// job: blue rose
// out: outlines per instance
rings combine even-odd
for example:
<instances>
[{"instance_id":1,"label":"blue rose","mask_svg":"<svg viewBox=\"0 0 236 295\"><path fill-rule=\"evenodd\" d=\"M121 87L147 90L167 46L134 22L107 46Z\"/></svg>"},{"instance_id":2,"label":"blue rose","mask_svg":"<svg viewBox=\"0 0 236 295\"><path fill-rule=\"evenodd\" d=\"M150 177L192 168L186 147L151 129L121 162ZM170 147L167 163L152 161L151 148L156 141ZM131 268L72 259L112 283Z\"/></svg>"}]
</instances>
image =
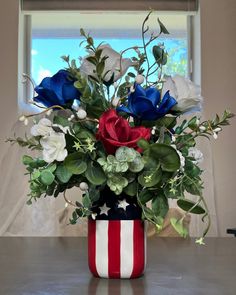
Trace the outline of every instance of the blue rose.
<instances>
[{"instance_id":1,"label":"blue rose","mask_svg":"<svg viewBox=\"0 0 236 295\"><path fill-rule=\"evenodd\" d=\"M164 116L169 113L173 106L177 104L176 100L170 96L169 91L166 92L162 99L160 93L156 88L152 87L145 89L140 86L141 85L135 84L135 91L129 95L128 100L128 105L126 106L122 105L116 109L117 111L124 112L135 118L142 120L155 120Z\"/></svg>"},{"instance_id":2,"label":"blue rose","mask_svg":"<svg viewBox=\"0 0 236 295\"><path fill-rule=\"evenodd\" d=\"M50 107L56 105L64 106L68 103L73 103L74 100L80 98L80 92L74 86L75 79L69 78L69 72L65 70L60 70L53 76L44 78L39 85L35 87L35 90L38 95L33 99L37 102L41 103L47 107Z\"/></svg>"}]
</instances>

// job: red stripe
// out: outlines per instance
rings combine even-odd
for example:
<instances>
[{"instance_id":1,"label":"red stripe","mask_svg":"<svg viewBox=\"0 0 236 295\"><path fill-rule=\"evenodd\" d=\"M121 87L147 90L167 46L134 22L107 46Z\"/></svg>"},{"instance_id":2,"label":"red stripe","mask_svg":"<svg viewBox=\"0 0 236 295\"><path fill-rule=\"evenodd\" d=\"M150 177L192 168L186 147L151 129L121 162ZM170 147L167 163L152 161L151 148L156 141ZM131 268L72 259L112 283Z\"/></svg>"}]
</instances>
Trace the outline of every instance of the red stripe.
<instances>
[{"instance_id":1,"label":"red stripe","mask_svg":"<svg viewBox=\"0 0 236 295\"><path fill-rule=\"evenodd\" d=\"M118 220L111 220L113 221L109 221L108 228L108 271L109 277L116 278L120 278L120 221Z\"/></svg>"},{"instance_id":2,"label":"red stripe","mask_svg":"<svg viewBox=\"0 0 236 295\"><path fill-rule=\"evenodd\" d=\"M144 229L144 222L143 222L139 220L134 220L133 235L133 271L131 277L132 278L134 278L142 275L144 271L144 267L145 261L144 263L145 257L145 247L144 242L145 244Z\"/></svg>"},{"instance_id":3,"label":"red stripe","mask_svg":"<svg viewBox=\"0 0 236 295\"><path fill-rule=\"evenodd\" d=\"M88 220L88 258L89 268L91 272L94 276L99 277L96 267L96 221L92 220Z\"/></svg>"}]
</instances>

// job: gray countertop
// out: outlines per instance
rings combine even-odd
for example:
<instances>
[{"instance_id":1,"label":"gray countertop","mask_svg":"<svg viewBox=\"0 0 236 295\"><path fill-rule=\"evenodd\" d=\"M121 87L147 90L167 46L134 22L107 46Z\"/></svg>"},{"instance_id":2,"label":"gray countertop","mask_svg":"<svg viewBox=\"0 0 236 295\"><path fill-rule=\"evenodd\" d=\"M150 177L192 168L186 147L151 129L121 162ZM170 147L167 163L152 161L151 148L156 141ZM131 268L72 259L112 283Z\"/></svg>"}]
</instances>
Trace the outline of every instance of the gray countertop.
<instances>
[{"instance_id":1,"label":"gray countertop","mask_svg":"<svg viewBox=\"0 0 236 295\"><path fill-rule=\"evenodd\" d=\"M206 238L206 246L199 246L195 244L193 239L159 238L148 238L148 262L146 271L144 276L138 279L128 280L113 280L92 278L87 266L87 238L53 237L1 237L0 242L0 295L59 295L74 294L79 295L88 294L105 295L109 294L116 295L137 295L141 294L162 295L214 295L236 295L236 238Z\"/></svg>"}]
</instances>

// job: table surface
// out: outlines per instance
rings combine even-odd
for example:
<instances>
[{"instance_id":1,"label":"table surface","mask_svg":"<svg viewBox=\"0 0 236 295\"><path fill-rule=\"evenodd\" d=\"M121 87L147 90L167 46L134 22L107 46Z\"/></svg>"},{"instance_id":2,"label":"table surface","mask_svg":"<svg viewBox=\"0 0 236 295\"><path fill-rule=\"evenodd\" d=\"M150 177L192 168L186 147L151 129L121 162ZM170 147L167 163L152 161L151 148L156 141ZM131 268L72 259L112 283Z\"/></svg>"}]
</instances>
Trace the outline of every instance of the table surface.
<instances>
[{"instance_id":1,"label":"table surface","mask_svg":"<svg viewBox=\"0 0 236 295\"><path fill-rule=\"evenodd\" d=\"M236 295L236 238L206 238L206 246L200 246L195 244L193 239L161 238L148 238L148 245L147 268L144 276L140 278L131 280L114 280L93 278L89 271L87 265L87 238L53 237L31 237L1 237L0 242L0 295L64 295L69 294L84 295L88 294L105 295L109 294L116 295L139 295L143 294L160 295L212 295Z\"/></svg>"}]
</instances>

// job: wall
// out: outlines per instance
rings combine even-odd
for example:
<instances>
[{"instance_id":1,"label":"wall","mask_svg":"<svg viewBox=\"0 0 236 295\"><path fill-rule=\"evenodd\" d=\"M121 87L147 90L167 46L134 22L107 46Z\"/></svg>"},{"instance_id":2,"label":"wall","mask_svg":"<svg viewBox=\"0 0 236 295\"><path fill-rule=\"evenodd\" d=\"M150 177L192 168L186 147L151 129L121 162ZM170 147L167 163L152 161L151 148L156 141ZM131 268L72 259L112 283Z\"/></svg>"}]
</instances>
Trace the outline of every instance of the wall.
<instances>
[{"instance_id":1,"label":"wall","mask_svg":"<svg viewBox=\"0 0 236 295\"><path fill-rule=\"evenodd\" d=\"M204 108L206 117L212 117L216 111L220 114L226 107L236 114L236 94L235 90L236 68L236 36L235 32L236 24L236 0L200 0L201 16L201 83L203 96L205 97L205 103ZM235 153L236 139L235 135L236 119L234 118L230 127L226 127L224 131L212 145L215 182L215 187L216 207L219 223L218 222L220 236L225 236L227 228L236 226L236 197L235 192L236 170L236 158Z\"/></svg>"},{"instance_id":2,"label":"wall","mask_svg":"<svg viewBox=\"0 0 236 295\"><path fill-rule=\"evenodd\" d=\"M235 32L236 24L236 0L200 0L201 10L201 57L202 85L203 96L205 97L205 109L206 117L210 117L216 112L220 112L227 107L236 113L236 100L234 88L236 73L236 60L235 56L236 36ZM18 0L5 1L1 6L0 15L0 63L1 67L0 90L1 107L0 126L0 136L1 140L0 159L7 146L2 141L8 134L13 122L17 120L17 86L19 81L17 64L18 36L17 30L18 24ZM236 141L235 134L236 120L234 120L232 126L225 129L218 140L212 146L214 163L215 183L215 192L220 234L225 235L226 228L236 226L236 216L235 212L236 206L235 186L236 176L236 164L235 149Z\"/></svg>"}]
</instances>

